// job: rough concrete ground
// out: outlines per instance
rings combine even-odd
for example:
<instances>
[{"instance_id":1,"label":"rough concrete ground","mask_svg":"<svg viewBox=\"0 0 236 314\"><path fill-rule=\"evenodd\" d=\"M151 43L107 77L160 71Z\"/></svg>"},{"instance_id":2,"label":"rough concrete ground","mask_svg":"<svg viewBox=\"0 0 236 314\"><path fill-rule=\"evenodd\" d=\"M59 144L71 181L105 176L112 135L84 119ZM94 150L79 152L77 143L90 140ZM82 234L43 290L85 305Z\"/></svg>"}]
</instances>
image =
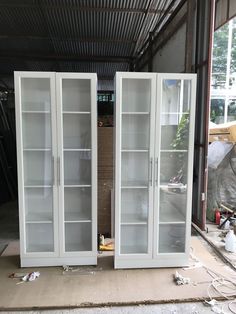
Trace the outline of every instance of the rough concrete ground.
<instances>
[{"instance_id":1,"label":"rough concrete ground","mask_svg":"<svg viewBox=\"0 0 236 314\"><path fill-rule=\"evenodd\" d=\"M133 306L115 307L93 308L71 309L43 311L31 311L3 312L10 314L207 314L214 313L210 307L206 306L203 303L199 302L197 303L189 303L167 304L149 305ZM224 302L219 302L218 308L223 311L217 313L222 313L227 314L231 313L236 313L236 303L230 305L233 312L228 309L229 300Z\"/></svg>"}]
</instances>

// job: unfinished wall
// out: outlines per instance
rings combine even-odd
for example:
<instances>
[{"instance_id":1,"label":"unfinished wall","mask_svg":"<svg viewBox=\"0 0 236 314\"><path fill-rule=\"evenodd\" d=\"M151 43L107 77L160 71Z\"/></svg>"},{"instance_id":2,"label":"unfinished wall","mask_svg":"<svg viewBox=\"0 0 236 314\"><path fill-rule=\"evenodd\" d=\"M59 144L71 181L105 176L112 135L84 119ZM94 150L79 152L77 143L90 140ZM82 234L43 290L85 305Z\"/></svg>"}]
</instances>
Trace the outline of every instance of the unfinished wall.
<instances>
[{"instance_id":1,"label":"unfinished wall","mask_svg":"<svg viewBox=\"0 0 236 314\"><path fill-rule=\"evenodd\" d=\"M113 184L113 127L99 127L98 130L98 233L104 234L111 233L111 191Z\"/></svg>"},{"instance_id":2,"label":"unfinished wall","mask_svg":"<svg viewBox=\"0 0 236 314\"><path fill-rule=\"evenodd\" d=\"M236 16L236 1L234 0L218 0L217 2L216 0L215 15L215 29L217 29L227 22L227 21Z\"/></svg>"},{"instance_id":3,"label":"unfinished wall","mask_svg":"<svg viewBox=\"0 0 236 314\"><path fill-rule=\"evenodd\" d=\"M179 28L175 34L171 37L164 47L159 50L153 58L153 72L172 72L177 73L184 72L185 68L185 50L186 28L186 24L185 24L180 28Z\"/></svg>"}]
</instances>

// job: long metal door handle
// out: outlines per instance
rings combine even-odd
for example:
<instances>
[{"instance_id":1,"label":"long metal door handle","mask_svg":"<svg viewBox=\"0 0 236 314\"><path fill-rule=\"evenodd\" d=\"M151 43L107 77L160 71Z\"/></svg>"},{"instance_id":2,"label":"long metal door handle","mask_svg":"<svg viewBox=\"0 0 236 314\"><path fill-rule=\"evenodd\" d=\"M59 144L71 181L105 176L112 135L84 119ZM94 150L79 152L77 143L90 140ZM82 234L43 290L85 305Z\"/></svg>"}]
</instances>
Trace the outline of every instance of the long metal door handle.
<instances>
[{"instance_id":1,"label":"long metal door handle","mask_svg":"<svg viewBox=\"0 0 236 314\"><path fill-rule=\"evenodd\" d=\"M55 184L55 158L56 157L52 156L52 175L53 187Z\"/></svg>"},{"instance_id":2,"label":"long metal door handle","mask_svg":"<svg viewBox=\"0 0 236 314\"><path fill-rule=\"evenodd\" d=\"M151 157L149 165L149 180L150 186L152 186L153 174L153 160Z\"/></svg>"},{"instance_id":3,"label":"long metal door handle","mask_svg":"<svg viewBox=\"0 0 236 314\"><path fill-rule=\"evenodd\" d=\"M57 161L58 165L57 170L58 168L58 174L57 172L58 176L58 185L60 185L60 158L59 156Z\"/></svg>"},{"instance_id":4,"label":"long metal door handle","mask_svg":"<svg viewBox=\"0 0 236 314\"><path fill-rule=\"evenodd\" d=\"M158 182L158 158L156 158L155 164L156 162L155 176L155 183L157 186Z\"/></svg>"}]
</instances>

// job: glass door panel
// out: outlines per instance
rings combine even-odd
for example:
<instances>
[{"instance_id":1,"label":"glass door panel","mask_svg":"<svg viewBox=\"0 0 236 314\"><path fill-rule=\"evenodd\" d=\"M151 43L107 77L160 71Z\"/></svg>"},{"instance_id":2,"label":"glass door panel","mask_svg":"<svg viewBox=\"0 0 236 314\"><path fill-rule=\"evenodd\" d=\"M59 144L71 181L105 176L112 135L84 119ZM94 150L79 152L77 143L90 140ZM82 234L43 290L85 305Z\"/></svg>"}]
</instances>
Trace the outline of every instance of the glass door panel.
<instances>
[{"instance_id":1,"label":"glass door panel","mask_svg":"<svg viewBox=\"0 0 236 314\"><path fill-rule=\"evenodd\" d=\"M73 149L91 149L91 121L90 114L63 114L63 131L64 129L63 136L64 148Z\"/></svg>"},{"instance_id":2,"label":"glass door panel","mask_svg":"<svg viewBox=\"0 0 236 314\"><path fill-rule=\"evenodd\" d=\"M122 81L122 107L123 112L149 112L151 108L151 80L149 79L125 79L125 77Z\"/></svg>"},{"instance_id":3,"label":"glass door panel","mask_svg":"<svg viewBox=\"0 0 236 314\"><path fill-rule=\"evenodd\" d=\"M52 97L51 92L51 79L47 77L21 77L21 97L22 131L23 153L22 151L23 161L23 170L25 217L25 231L26 253L43 252L54 252L54 222L53 183L54 181L52 149L52 124L51 101Z\"/></svg>"},{"instance_id":4,"label":"glass door panel","mask_svg":"<svg viewBox=\"0 0 236 314\"><path fill-rule=\"evenodd\" d=\"M21 78L21 99L22 111L50 111L51 105L51 99L50 82L50 78L34 78L31 77L27 78Z\"/></svg>"},{"instance_id":5,"label":"glass door panel","mask_svg":"<svg viewBox=\"0 0 236 314\"><path fill-rule=\"evenodd\" d=\"M148 226L146 225L130 224L132 225L121 225L120 253L123 254L147 254L148 252Z\"/></svg>"},{"instance_id":6,"label":"glass door panel","mask_svg":"<svg viewBox=\"0 0 236 314\"><path fill-rule=\"evenodd\" d=\"M73 78L67 78L61 78L62 108L62 132L62 152L64 174L63 176L64 180L61 192L63 193L64 211L62 215L64 226L64 253L75 252L92 251L92 127L91 122L92 118L91 105L91 79Z\"/></svg>"},{"instance_id":7,"label":"glass door panel","mask_svg":"<svg viewBox=\"0 0 236 314\"><path fill-rule=\"evenodd\" d=\"M149 154L144 152L123 152L122 154L121 165L121 181L122 187L129 186L137 187L141 186L146 188L148 187L149 179L148 175L149 165ZM142 165L142 167L139 166Z\"/></svg>"},{"instance_id":8,"label":"glass door panel","mask_svg":"<svg viewBox=\"0 0 236 314\"><path fill-rule=\"evenodd\" d=\"M191 98L191 80L179 79L162 79L161 85L160 124L159 133L160 144L159 159L159 182L157 199L159 200L159 245L158 249L159 253L184 252L185 248L185 235L187 208L188 162L189 132L189 125Z\"/></svg>"},{"instance_id":9,"label":"glass door panel","mask_svg":"<svg viewBox=\"0 0 236 314\"><path fill-rule=\"evenodd\" d=\"M133 189L127 189L123 188L121 191L121 223L148 223L148 190L146 189L139 189L141 188Z\"/></svg>"},{"instance_id":10,"label":"glass door panel","mask_svg":"<svg viewBox=\"0 0 236 314\"><path fill-rule=\"evenodd\" d=\"M123 114L122 117L122 149L145 150L149 149L149 133L150 121L149 123L150 116L145 114L141 115L129 114Z\"/></svg>"},{"instance_id":11,"label":"glass door panel","mask_svg":"<svg viewBox=\"0 0 236 314\"><path fill-rule=\"evenodd\" d=\"M151 144L151 132L153 132L151 124L151 113L153 106L153 97L151 96L152 88L152 79L122 78L122 88L121 135L121 180L120 195L121 199L120 210L120 254L148 254L148 251L151 246L149 237L150 219L150 212L152 209L150 203L151 189L151 170L150 166Z\"/></svg>"},{"instance_id":12,"label":"glass door panel","mask_svg":"<svg viewBox=\"0 0 236 314\"><path fill-rule=\"evenodd\" d=\"M62 93L63 111L82 112L90 112L91 110L91 84L89 79L73 79L65 78L67 79L62 79Z\"/></svg>"},{"instance_id":13,"label":"glass door panel","mask_svg":"<svg viewBox=\"0 0 236 314\"><path fill-rule=\"evenodd\" d=\"M185 233L186 225L184 224L161 224L159 228L159 247L158 249L159 253L181 253L185 252Z\"/></svg>"}]
</instances>

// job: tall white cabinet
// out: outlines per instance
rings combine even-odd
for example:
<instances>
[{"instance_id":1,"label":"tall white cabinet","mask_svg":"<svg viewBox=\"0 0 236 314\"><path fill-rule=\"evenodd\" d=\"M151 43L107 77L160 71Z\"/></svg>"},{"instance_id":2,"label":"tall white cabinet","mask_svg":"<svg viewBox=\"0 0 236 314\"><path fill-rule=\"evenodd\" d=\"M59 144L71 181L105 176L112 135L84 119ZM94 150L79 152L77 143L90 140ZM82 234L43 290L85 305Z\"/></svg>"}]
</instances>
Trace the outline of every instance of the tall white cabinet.
<instances>
[{"instance_id":1,"label":"tall white cabinet","mask_svg":"<svg viewBox=\"0 0 236 314\"><path fill-rule=\"evenodd\" d=\"M162 267L171 267L187 265L190 246L191 224L192 186L194 136L194 127L196 80L195 74L161 74L151 73L117 72L115 80L116 91L115 144L115 268Z\"/></svg>"},{"instance_id":2,"label":"tall white cabinet","mask_svg":"<svg viewBox=\"0 0 236 314\"><path fill-rule=\"evenodd\" d=\"M15 72L15 94L18 172L20 235L20 254L22 267L33 266L76 265L97 264L97 153L96 74L84 73L25 72Z\"/></svg>"}]
</instances>

